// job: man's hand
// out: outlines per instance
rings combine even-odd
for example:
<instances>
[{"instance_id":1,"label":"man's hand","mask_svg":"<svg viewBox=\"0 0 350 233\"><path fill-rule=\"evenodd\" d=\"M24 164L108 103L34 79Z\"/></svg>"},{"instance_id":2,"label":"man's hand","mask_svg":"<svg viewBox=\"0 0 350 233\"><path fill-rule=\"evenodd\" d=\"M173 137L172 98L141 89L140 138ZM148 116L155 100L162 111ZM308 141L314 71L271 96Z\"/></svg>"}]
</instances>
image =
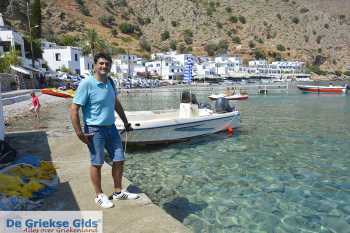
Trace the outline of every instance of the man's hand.
<instances>
[{"instance_id":1,"label":"man's hand","mask_svg":"<svg viewBox=\"0 0 350 233\"><path fill-rule=\"evenodd\" d=\"M124 125L126 132L132 131L133 129L130 123L128 123L124 124Z\"/></svg>"},{"instance_id":2,"label":"man's hand","mask_svg":"<svg viewBox=\"0 0 350 233\"><path fill-rule=\"evenodd\" d=\"M89 139L95 134L89 133L79 133L77 134L78 138L84 143L87 144L89 143Z\"/></svg>"}]
</instances>

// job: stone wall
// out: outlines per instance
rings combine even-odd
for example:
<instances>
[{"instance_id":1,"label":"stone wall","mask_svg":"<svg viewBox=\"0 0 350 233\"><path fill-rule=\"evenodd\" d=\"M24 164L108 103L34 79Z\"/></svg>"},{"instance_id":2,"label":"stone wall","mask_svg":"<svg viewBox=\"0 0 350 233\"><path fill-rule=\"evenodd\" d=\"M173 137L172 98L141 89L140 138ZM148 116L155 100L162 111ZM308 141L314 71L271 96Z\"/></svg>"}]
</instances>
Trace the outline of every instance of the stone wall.
<instances>
[{"instance_id":1,"label":"stone wall","mask_svg":"<svg viewBox=\"0 0 350 233\"><path fill-rule=\"evenodd\" d=\"M0 73L1 88L1 92L5 92L14 90L25 89L34 89L35 87L35 85L32 79L31 78L27 78L19 75L13 74L4 73Z\"/></svg>"}]
</instances>

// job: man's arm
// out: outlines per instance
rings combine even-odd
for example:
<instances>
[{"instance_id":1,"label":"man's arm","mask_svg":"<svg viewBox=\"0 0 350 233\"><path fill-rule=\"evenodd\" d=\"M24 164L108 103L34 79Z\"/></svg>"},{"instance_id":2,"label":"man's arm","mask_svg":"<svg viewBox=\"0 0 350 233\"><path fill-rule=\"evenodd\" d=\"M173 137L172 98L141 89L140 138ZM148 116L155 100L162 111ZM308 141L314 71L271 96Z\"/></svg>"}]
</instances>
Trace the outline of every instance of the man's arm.
<instances>
[{"instance_id":1,"label":"man's arm","mask_svg":"<svg viewBox=\"0 0 350 233\"><path fill-rule=\"evenodd\" d=\"M73 103L72 102L70 109L70 115L72 124L77 136L83 143L88 144L89 142L88 137L92 135L88 134L84 134L81 128L80 121L79 113L80 105Z\"/></svg>"},{"instance_id":2,"label":"man's arm","mask_svg":"<svg viewBox=\"0 0 350 233\"><path fill-rule=\"evenodd\" d=\"M123 108L117 96L116 98L115 105L115 109L119 116L123 122L126 130L128 131L132 130L131 125L129 124Z\"/></svg>"}]
</instances>

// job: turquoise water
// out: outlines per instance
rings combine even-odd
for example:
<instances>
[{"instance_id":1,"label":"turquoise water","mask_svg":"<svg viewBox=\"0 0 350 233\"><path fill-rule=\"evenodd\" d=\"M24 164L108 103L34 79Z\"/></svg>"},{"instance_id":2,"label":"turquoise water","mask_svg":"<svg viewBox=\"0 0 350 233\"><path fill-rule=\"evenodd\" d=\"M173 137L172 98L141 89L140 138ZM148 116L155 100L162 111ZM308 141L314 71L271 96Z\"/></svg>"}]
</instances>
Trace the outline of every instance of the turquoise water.
<instances>
[{"instance_id":1,"label":"turquoise water","mask_svg":"<svg viewBox=\"0 0 350 233\"><path fill-rule=\"evenodd\" d=\"M156 203L195 232L279 232L350 232L350 96L314 95L305 95L298 93L284 95L250 96L249 100L240 102L237 105L241 112L242 124L240 130L236 130L232 138L223 133L194 139L187 142L162 146L139 148L127 148L126 176ZM126 109L129 110L177 107L179 97L175 94L168 94L164 94L122 97ZM206 100L207 92L198 96L201 101Z\"/></svg>"}]
</instances>

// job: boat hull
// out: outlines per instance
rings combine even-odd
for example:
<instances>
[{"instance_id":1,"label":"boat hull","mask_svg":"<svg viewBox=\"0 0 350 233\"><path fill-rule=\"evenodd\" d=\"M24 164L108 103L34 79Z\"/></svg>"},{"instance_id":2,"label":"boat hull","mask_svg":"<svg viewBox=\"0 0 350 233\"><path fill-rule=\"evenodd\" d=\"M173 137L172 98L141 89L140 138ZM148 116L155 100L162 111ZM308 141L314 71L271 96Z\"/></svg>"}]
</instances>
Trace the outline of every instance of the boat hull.
<instances>
[{"instance_id":1,"label":"boat hull","mask_svg":"<svg viewBox=\"0 0 350 233\"><path fill-rule=\"evenodd\" d=\"M229 96L221 95L211 95L207 97L211 100L217 100L218 98L222 98L222 97L228 100L244 100L248 99L248 95L233 95Z\"/></svg>"},{"instance_id":2,"label":"boat hull","mask_svg":"<svg viewBox=\"0 0 350 233\"><path fill-rule=\"evenodd\" d=\"M234 112L218 114L209 116L184 119L175 119L158 122L145 122L140 125L141 123L129 121L131 123L134 130L130 132L126 133L123 130L123 126L117 123L117 127L121 133L122 139L125 142L135 144L154 144L175 142L199 136L216 133L231 128L238 128L240 125L240 113L236 111Z\"/></svg>"},{"instance_id":3,"label":"boat hull","mask_svg":"<svg viewBox=\"0 0 350 233\"><path fill-rule=\"evenodd\" d=\"M302 91L306 93L330 93L341 94L346 93L347 89L346 87L338 86L308 86L298 85L297 88Z\"/></svg>"}]
</instances>

